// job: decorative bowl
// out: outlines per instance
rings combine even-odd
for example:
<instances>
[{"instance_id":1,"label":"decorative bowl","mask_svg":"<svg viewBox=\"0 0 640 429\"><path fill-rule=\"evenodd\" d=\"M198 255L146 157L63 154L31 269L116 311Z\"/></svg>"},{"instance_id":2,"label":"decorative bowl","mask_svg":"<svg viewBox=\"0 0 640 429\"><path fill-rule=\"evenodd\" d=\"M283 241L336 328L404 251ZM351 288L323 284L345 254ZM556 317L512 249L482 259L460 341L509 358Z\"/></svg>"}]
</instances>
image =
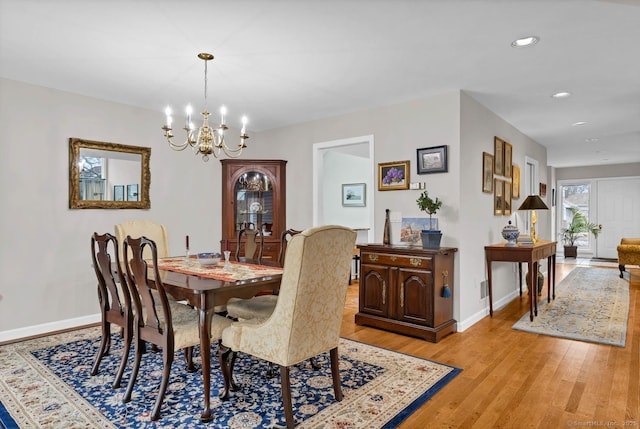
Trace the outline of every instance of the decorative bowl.
<instances>
[{"instance_id":1,"label":"decorative bowl","mask_svg":"<svg viewBox=\"0 0 640 429\"><path fill-rule=\"evenodd\" d=\"M507 242L506 246L515 246L517 245L516 241L519 236L519 232L518 228L509 221L507 225L503 228L502 233L503 238L508 241Z\"/></svg>"},{"instance_id":2,"label":"decorative bowl","mask_svg":"<svg viewBox=\"0 0 640 429\"><path fill-rule=\"evenodd\" d=\"M198 253L197 258L200 264L204 266L206 266L217 265L220 261L222 257L223 256L219 253Z\"/></svg>"}]
</instances>

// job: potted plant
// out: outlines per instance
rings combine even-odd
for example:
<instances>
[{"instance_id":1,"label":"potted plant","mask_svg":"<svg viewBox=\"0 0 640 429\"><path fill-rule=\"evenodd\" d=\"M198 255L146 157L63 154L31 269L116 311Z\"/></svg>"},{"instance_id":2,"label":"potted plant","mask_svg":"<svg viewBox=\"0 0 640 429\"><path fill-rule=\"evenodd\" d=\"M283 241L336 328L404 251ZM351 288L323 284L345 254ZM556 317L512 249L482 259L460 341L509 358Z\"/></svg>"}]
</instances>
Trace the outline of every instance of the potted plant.
<instances>
[{"instance_id":1,"label":"potted plant","mask_svg":"<svg viewBox=\"0 0 640 429\"><path fill-rule=\"evenodd\" d=\"M421 237L423 245L423 248L439 248L442 235L440 230L435 227L434 229L433 216L442 206L443 202L437 198L433 199L429 196L428 191L425 190L419 197L416 202L420 210L426 212L429 216L429 229L425 230L422 230Z\"/></svg>"},{"instance_id":2,"label":"potted plant","mask_svg":"<svg viewBox=\"0 0 640 429\"><path fill-rule=\"evenodd\" d=\"M564 254L565 258L570 257L577 257L577 247L575 243L578 238L586 234L592 233L596 239L603 226L588 221L587 217L576 207L572 207L568 209L572 215L572 219L568 226L562 229L560 234L564 247Z\"/></svg>"}]
</instances>

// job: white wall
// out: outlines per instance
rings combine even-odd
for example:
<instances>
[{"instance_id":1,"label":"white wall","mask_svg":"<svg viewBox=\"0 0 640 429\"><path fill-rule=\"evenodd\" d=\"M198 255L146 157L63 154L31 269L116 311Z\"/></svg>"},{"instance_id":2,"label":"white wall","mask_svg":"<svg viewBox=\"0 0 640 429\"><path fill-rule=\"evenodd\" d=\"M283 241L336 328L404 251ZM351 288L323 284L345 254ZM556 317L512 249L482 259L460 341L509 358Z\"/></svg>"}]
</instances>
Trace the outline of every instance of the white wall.
<instances>
[{"instance_id":1,"label":"white wall","mask_svg":"<svg viewBox=\"0 0 640 429\"><path fill-rule=\"evenodd\" d=\"M115 223L134 218L154 219L167 225L170 235L170 249L173 254L182 254L185 233L190 235L193 252L219 248L221 203L220 164L215 158L206 164L188 152L174 152L168 148L160 129L164 119L160 108L155 112L0 79L0 126L4 131L3 155L0 159L0 198L7 203L1 211L0 232L2 237L0 267L3 273L0 289L0 333L58 321L75 320L98 313L95 279L91 266L89 249L90 235L95 231L112 231ZM486 313L487 303L479 300L479 282L486 277L483 245L502 241L500 233L508 218L492 216L492 196L481 193L482 151L492 152L494 134L513 144L514 162L522 166L525 155L539 159L541 167L546 165L546 151L464 93L455 91L426 98L272 130L253 136L243 159L287 159L287 226L301 228L313 223L312 180L312 144L362 135L373 135L375 139L374 163L410 160L410 181L425 182L430 194L443 200L444 204L438 214L443 246L457 247L454 315L462 330ZM73 137L151 147L151 210L68 210L68 138ZM375 242L381 241L386 207L405 217L422 217L415 202L421 190L381 191L375 190ZM448 145L448 172L418 176L416 169L416 148ZM514 277L506 266L497 268L495 279L495 301L509 298L513 291ZM549 219L542 213L537 225L542 237L547 238ZM237 136L236 129L227 138Z\"/></svg>"},{"instance_id":2,"label":"white wall","mask_svg":"<svg viewBox=\"0 0 640 429\"><path fill-rule=\"evenodd\" d=\"M342 207L342 184L359 183L367 183L368 176L361 173L368 171L369 165L368 159L357 156L348 155L334 151L325 151L323 162L324 169L323 180L323 195L321 209L323 215L322 224L339 224L353 228L367 228L370 223L368 207Z\"/></svg>"},{"instance_id":3,"label":"white wall","mask_svg":"<svg viewBox=\"0 0 640 429\"><path fill-rule=\"evenodd\" d=\"M190 234L192 251L196 252L220 248L220 164L216 159L205 163L188 152L175 152L168 148L161 129L164 119L161 107L156 112L6 80L0 78L0 127L3 131L2 152L0 159L0 198L3 202L0 212L0 333L65 320L82 320L99 312L96 291L96 281L90 258L90 237L93 232L113 232L114 224L131 219L152 219L166 224L169 231L170 250L174 254L184 253L184 235ZM104 210L94 209L72 210L68 208L68 171L69 155L68 142L70 137L140 146L151 147L151 210Z\"/></svg>"}]
</instances>

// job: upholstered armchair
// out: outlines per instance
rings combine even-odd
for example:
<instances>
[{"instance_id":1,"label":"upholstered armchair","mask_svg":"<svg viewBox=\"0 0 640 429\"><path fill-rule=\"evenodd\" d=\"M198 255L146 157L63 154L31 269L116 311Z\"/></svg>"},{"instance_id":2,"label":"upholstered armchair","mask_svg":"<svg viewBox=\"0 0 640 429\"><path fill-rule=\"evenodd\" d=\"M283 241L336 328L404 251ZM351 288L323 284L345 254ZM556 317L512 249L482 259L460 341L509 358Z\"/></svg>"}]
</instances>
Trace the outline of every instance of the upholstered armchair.
<instances>
[{"instance_id":1,"label":"upholstered armchair","mask_svg":"<svg viewBox=\"0 0 640 429\"><path fill-rule=\"evenodd\" d=\"M620 272L620 278L623 278L623 273L625 270L625 265L640 265L640 238L622 238L620 243L617 247L619 268Z\"/></svg>"},{"instance_id":2,"label":"upholstered armchair","mask_svg":"<svg viewBox=\"0 0 640 429\"><path fill-rule=\"evenodd\" d=\"M329 352L335 397L338 402L343 399L338 364L338 346L353 249L357 232L341 226L330 225L310 228L294 236L289 243L285 259L279 297L271 317L265 320L251 320L234 322L222 332L222 344L219 350L219 358L224 380L224 388L220 397L227 400L230 387L233 383L233 363L238 352L246 353L280 366L281 386L287 428L295 427L294 420L289 370L291 366L325 352Z\"/></svg>"},{"instance_id":3,"label":"upholstered armchair","mask_svg":"<svg viewBox=\"0 0 640 429\"><path fill-rule=\"evenodd\" d=\"M156 244L158 258L170 257L170 253L167 230L165 225L153 221L145 220L132 220L115 225L115 235L120 245L120 255L123 256L122 246L127 236L136 237L140 237L144 236L151 240ZM148 249L144 254L145 259L152 259Z\"/></svg>"}]
</instances>

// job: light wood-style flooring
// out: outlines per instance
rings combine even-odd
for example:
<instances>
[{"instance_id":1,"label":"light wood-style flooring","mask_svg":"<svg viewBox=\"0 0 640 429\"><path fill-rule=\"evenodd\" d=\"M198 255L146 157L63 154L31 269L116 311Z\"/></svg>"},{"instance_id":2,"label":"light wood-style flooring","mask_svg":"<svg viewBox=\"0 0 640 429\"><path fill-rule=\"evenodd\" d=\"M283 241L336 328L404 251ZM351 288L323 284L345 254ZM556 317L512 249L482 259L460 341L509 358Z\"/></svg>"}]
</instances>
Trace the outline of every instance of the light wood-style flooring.
<instances>
[{"instance_id":1,"label":"light wood-style flooring","mask_svg":"<svg viewBox=\"0 0 640 429\"><path fill-rule=\"evenodd\" d=\"M342 330L343 337L462 368L462 372L416 412L406 419L401 428L549 428L592 427L640 428L640 270L631 268L629 320L625 348L615 347L534 334L513 330L512 326L528 309L527 293L495 312L493 318L488 316L465 331L447 336L437 344L377 329L355 325L354 316L358 309L358 283L354 282L349 288ZM566 276L576 265L557 264L557 283Z\"/></svg>"}]
</instances>

